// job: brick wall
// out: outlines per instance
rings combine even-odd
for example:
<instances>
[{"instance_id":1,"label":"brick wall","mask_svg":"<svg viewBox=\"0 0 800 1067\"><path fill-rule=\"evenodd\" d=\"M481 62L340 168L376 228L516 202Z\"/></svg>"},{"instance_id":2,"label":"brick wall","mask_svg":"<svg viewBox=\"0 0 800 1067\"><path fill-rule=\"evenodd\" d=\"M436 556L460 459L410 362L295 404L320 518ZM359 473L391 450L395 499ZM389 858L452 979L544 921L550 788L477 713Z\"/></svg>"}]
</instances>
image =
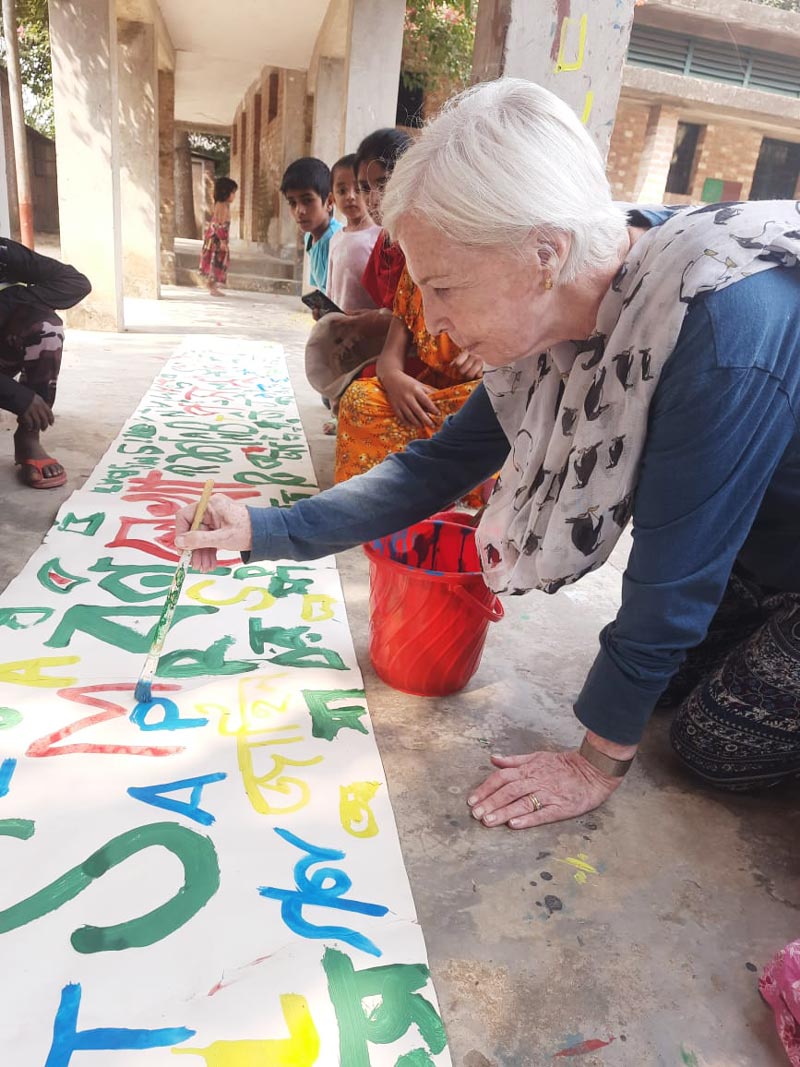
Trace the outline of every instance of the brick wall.
<instances>
[{"instance_id":1,"label":"brick wall","mask_svg":"<svg viewBox=\"0 0 800 1067\"><path fill-rule=\"evenodd\" d=\"M609 150L607 169L614 199L628 201L634 200L635 187L640 159L644 145L649 109L645 106L621 100L618 109Z\"/></svg>"},{"instance_id":2,"label":"brick wall","mask_svg":"<svg viewBox=\"0 0 800 1067\"><path fill-rule=\"evenodd\" d=\"M262 145L260 157L258 224L254 239L263 242L268 242L270 221L279 214L280 198L280 184L284 168L283 153L283 108L285 88L285 72L267 69L262 74L262 98L264 102L264 110L262 126Z\"/></svg>"},{"instance_id":3,"label":"brick wall","mask_svg":"<svg viewBox=\"0 0 800 1067\"><path fill-rule=\"evenodd\" d=\"M283 100L285 71L265 68L259 79L247 92L243 106L237 110L235 121L237 132L231 155L231 175L243 188L244 195L240 198L241 238L249 241L268 242L270 221L276 216L279 206L279 191L283 168Z\"/></svg>"},{"instance_id":4,"label":"brick wall","mask_svg":"<svg viewBox=\"0 0 800 1067\"><path fill-rule=\"evenodd\" d=\"M705 125L698 141L688 195L661 194L668 203L699 202L706 178L712 178L742 183L741 197L748 198L763 136L760 131L732 122ZM609 151L607 170L614 197L620 200L635 200L639 167L643 160L647 141L648 122L652 117L652 109L646 105L622 99L619 106ZM648 199L662 199L657 196Z\"/></svg>"},{"instance_id":5,"label":"brick wall","mask_svg":"<svg viewBox=\"0 0 800 1067\"><path fill-rule=\"evenodd\" d=\"M695 158L695 166L692 176L690 194L693 200L700 200L705 179L712 178L741 183L741 196L744 200L749 196L754 172L763 137L761 132L748 127L727 124L707 125L701 132Z\"/></svg>"},{"instance_id":6,"label":"brick wall","mask_svg":"<svg viewBox=\"0 0 800 1067\"><path fill-rule=\"evenodd\" d=\"M158 70L159 141L159 186L161 265L161 279L163 284L175 284L175 255L174 251L175 231L175 163L174 140L174 72Z\"/></svg>"}]
</instances>

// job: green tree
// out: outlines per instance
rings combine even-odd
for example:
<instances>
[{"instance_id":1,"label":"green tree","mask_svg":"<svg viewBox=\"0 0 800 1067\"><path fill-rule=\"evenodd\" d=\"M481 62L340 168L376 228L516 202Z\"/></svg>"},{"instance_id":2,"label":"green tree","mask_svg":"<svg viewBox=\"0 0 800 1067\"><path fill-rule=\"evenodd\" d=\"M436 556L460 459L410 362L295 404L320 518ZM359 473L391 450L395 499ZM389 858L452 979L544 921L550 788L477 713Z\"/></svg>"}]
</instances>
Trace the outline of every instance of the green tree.
<instances>
[{"instance_id":1,"label":"green tree","mask_svg":"<svg viewBox=\"0 0 800 1067\"><path fill-rule=\"evenodd\" d=\"M229 175L230 155L230 137L222 135L214 135L202 133L189 133L189 144L192 151L200 153L213 159L215 164L215 176L220 177Z\"/></svg>"},{"instance_id":2,"label":"green tree","mask_svg":"<svg viewBox=\"0 0 800 1067\"><path fill-rule=\"evenodd\" d=\"M49 137L54 136L54 123L52 77L47 0L17 0L18 37L19 43L21 76L23 84L23 99L26 121L29 125ZM4 35L0 41L0 60L5 64L6 45L5 32L0 14L0 26Z\"/></svg>"},{"instance_id":3,"label":"green tree","mask_svg":"<svg viewBox=\"0 0 800 1067\"><path fill-rule=\"evenodd\" d=\"M792 11L800 13L800 0L752 0L754 2L780 9Z\"/></svg>"},{"instance_id":4,"label":"green tree","mask_svg":"<svg viewBox=\"0 0 800 1067\"><path fill-rule=\"evenodd\" d=\"M460 89L469 83L472 65L477 9L477 0L415 0L407 5L404 35L404 65L403 80L408 88L435 91L444 86Z\"/></svg>"}]
</instances>

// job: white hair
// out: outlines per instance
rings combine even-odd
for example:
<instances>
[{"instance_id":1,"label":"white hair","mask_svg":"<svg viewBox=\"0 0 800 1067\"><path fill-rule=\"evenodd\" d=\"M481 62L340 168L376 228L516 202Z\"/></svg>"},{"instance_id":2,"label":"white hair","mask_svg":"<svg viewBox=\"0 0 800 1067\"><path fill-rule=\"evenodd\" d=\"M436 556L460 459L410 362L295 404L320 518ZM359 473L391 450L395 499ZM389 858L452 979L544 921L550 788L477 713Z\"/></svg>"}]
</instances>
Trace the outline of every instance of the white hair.
<instances>
[{"instance_id":1,"label":"white hair","mask_svg":"<svg viewBox=\"0 0 800 1067\"><path fill-rule=\"evenodd\" d=\"M416 215L436 226L451 240L470 247L508 247L524 252L533 243L547 250L556 234L568 237L570 247L557 281L570 282L583 272L607 266L618 256L627 231L624 211L613 203L601 155L571 107L543 87L522 79L506 78L474 86L451 99L398 162L386 190L382 206L383 223L393 237L403 216Z\"/></svg>"}]
</instances>

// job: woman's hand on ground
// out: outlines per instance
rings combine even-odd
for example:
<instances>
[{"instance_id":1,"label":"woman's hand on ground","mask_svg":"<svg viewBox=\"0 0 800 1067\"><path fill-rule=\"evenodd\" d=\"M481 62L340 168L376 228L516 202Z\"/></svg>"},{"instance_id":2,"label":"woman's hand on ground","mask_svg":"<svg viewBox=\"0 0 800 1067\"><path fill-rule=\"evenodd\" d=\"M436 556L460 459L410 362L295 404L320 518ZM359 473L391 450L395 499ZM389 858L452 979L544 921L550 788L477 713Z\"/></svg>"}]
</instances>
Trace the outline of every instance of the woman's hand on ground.
<instances>
[{"instance_id":1,"label":"woman's hand on ground","mask_svg":"<svg viewBox=\"0 0 800 1067\"><path fill-rule=\"evenodd\" d=\"M509 757L491 756L497 769L467 798L473 816L487 826L507 825L514 829L533 827L576 817L586 813L601 805L621 784L622 779L608 777L594 767L575 750L554 752L544 751ZM541 807L536 811L535 796Z\"/></svg>"},{"instance_id":2,"label":"woman's hand on ground","mask_svg":"<svg viewBox=\"0 0 800 1067\"><path fill-rule=\"evenodd\" d=\"M54 425L55 417L51 408L41 396L35 395L28 408L18 417L18 423L21 429L27 432L41 432L47 430L49 426Z\"/></svg>"},{"instance_id":3,"label":"woman's hand on ground","mask_svg":"<svg viewBox=\"0 0 800 1067\"><path fill-rule=\"evenodd\" d=\"M463 351L453 361L453 366L457 368L465 381L470 381L483 376L484 362L480 357L473 355L467 351Z\"/></svg>"},{"instance_id":4,"label":"woman's hand on ground","mask_svg":"<svg viewBox=\"0 0 800 1067\"><path fill-rule=\"evenodd\" d=\"M394 410L403 422L413 427L436 429L441 421L441 415L435 402L430 398L435 389L402 372L395 372L390 375L381 377L381 383Z\"/></svg>"},{"instance_id":5,"label":"woman's hand on ground","mask_svg":"<svg viewBox=\"0 0 800 1067\"><path fill-rule=\"evenodd\" d=\"M192 549L192 567L203 572L213 570L217 565L217 548L240 552L249 550L252 546L252 531L249 513L246 507L221 494L211 496L200 527L197 531L190 531L197 505L193 504L186 506L175 515L176 525L175 545L179 550Z\"/></svg>"}]
</instances>

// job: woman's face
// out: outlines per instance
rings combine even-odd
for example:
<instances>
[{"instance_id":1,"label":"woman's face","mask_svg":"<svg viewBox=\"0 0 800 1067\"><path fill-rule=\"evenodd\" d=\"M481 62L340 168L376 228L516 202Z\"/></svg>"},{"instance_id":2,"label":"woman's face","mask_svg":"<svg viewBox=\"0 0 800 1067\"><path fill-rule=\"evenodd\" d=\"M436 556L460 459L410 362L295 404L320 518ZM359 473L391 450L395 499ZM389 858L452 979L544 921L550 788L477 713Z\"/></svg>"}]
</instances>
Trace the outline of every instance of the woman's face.
<instances>
[{"instance_id":1,"label":"woman's face","mask_svg":"<svg viewBox=\"0 0 800 1067\"><path fill-rule=\"evenodd\" d=\"M434 335L445 331L459 347L477 356L490 366L503 366L542 350L561 338L553 336L556 290L545 290L542 269L536 255L524 255L502 248L474 248L450 242L442 232L418 217L407 215L400 220L397 237L405 253L408 270L422 294L426 327Z\"/></svg>"},{"instance_id":2,"label":"woman's face","mask_svg":"<svg viewBox=\"0 0 800 1067\"><path fill-rule=\"evenodd\" d=\"M381 205L386 185L389 179L391 172L378 160L363 161L359 167L357 178L359 187L366 203L368 214L377 225L382 225Z\"/></svg>"}]
</instances>

